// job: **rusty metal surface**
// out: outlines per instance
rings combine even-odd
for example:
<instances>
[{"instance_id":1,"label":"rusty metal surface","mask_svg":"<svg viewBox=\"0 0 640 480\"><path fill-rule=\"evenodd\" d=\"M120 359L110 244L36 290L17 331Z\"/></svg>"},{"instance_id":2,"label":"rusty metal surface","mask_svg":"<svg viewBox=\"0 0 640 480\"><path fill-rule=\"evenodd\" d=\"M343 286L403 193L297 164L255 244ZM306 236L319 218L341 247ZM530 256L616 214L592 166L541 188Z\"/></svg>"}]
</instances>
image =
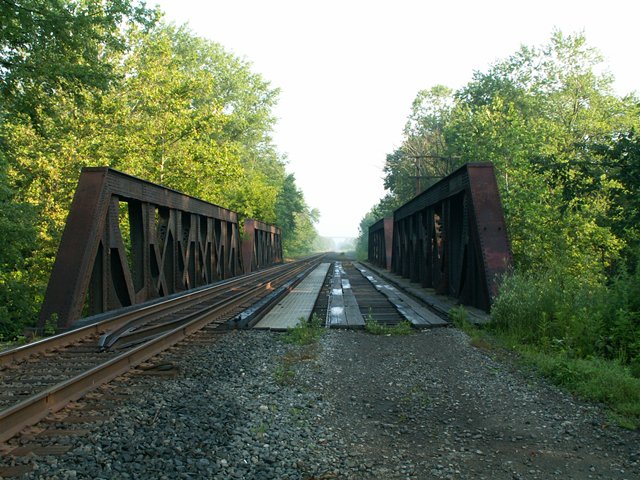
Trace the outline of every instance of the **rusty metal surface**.
<instances>
[{"instance_id":1,"label":"rusty metal surface","mask_svg":"<svg viewBox=\"0 0 640 480\"><path fill-rule=\"evenodd\" d=\"M141 345L129 345L124 353L120 353L99 351L96 344L92 349L85 351L86 342L81 342L73 354L52 356L44 355L15 369L15 376L10 378L4 373L2 378L3 388L16 383L16 378L29 385L29 395L20 402L0 407L0 442L7 440L26 426L37 422L49 414L63 408L69 401L73 401L182 340L192 333L212 323L219 325L225 322L229 315L252 304L259 298L319 262L319 255L301 261L282 265L246 276L241 276L225 283L206 288L216 298L204 298L199 294L188 293L163 304L164 312L157 312L154 318L162 322L163 314L173 315L176 302L184 306L181 315L189 319L185 322L173 322L159 335ZM139 308L136 315L143 318L149 317L147 308ZM138 324L135 313L128 324ZM57 367L61 367L55 376L51 377ZM182 297L188 298L186 305ZM40 378L44 373L47 379Z\"/></svg>"},{"instance_id":2,"label":"rusty metal surface","mask_svg":"<svg viewBox=\"0 0 640 480\"><path fill-rule=\"evenodd\" d=\"M356 306L359 310L362 317L362 322L364 327L365 319L370 319L382 325L395 325L402 322L405 319L395 306L389 300L389 299L376 289L374 285L357 270L351 262L346 262L343 264L345 277L348 278L352 294L355 298Z\"/></svg>"},{"instance_id":3,"label":"rusty metal surface","mask_svg":"<svg viewBox=\"0 0 640 480\"><path fill-rule=\"evenodd\" d=\"M393 234L393 218L389 217L380 220L370 227L369 231L368 260L373 264L382 268L391 269Z\"/></svg>"},{"instance_id":4,"label":"rusty metal surface","mask_svg":"<svg viewBox=\"0 0 640 480\"><path fill-rule=\"evenodd\" d=\"M502 207L492 163L468 163L444 178L394 212L393 243L391 258L391 271L423 286L433 288L438 292L458 299L462 303L488 311L493 298L497 292L497 282L499 275L505 272L512 260ZM369 260L377 266L382 266L380 246L370 247ZM381 229L379 221L372 229L375 237L379 238Z\"/></svg>"},{"instance_id":5,"label":"rusty metal surface","mask_svg":"<svg viewBox=\"0 0 640 480\"><path fill-rule=\"evenodd\" d=\"M243 273L240 235L236 213L190 196L105 167L83 168L73 201L40 313L39 324L41 328L47 322L55 321L60 329L67 328L84 315L93 315L202 286ZM273 227L255 221L257 239L254 243L258 266L262 267L281 261L280 231Z\"/></svg>"},{"instance_id":6,"label":"rusty metal surface","mask_svg":"<svg viewBox=\"0 0 640 480\"><path fill-rule=\"evenodd\" d=\"M244 234L242 242L242 255L244 272L247 273L275 264L282 262L283 256L281 241L281 232L279 228L253 219L246 219L244 225Z\"/></svg>"}]
</instances>

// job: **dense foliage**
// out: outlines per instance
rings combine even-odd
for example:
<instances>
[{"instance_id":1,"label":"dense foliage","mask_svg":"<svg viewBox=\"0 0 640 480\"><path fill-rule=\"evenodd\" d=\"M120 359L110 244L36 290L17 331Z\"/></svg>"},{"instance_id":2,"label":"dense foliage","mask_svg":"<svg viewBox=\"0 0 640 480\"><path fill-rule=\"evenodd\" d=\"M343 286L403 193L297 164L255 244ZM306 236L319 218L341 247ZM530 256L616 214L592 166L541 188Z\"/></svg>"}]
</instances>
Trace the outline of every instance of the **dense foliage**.
<instances>
[{"instance_id":1,"label":"dense foliage","mask_svg":"<svg viewBox=\"0 0 640 480\"><path fill-rule=\"evenodd\" d=\"M233 209L242 216L282 225L285 254L300 254L310 250L317 236L314 225L319 213L309 208L270 138L275 119L272 113L278 94L247 62L225 51L220 45L162 21L161 14L134 0L103 1L99 0L0 0L0 183L0 339L15 337L35 319L81 168L86 165L106 165Z\"/></svg>"},{"instance_id":2,"label":"dense foliage","mask_svg":"<svg viewBox=\"0 0 640 480\"><path fill-rule=\"evenodd\" d=\"M640 290L638 218L640 178L640 100L634 95L622 97L613 94L611 75L601 73L601 56L586 44L583 34L568 36L556 31L548 44L540 48L524 47L508 58L494 64L485 72L476 72L469 83L456 92L440 86L418 93L407 123L403 146L386 157L385 185L390 192L361 222L360 252L365 251L367 226L412 197L416 191L415 174L424 178L420 190L464 162L489 161L495 164L515 260L514 273L505 280L493 310L496 328L520 342L577 357L601 356L632 365L640 363Z\"/></svg>"}]
</instances>

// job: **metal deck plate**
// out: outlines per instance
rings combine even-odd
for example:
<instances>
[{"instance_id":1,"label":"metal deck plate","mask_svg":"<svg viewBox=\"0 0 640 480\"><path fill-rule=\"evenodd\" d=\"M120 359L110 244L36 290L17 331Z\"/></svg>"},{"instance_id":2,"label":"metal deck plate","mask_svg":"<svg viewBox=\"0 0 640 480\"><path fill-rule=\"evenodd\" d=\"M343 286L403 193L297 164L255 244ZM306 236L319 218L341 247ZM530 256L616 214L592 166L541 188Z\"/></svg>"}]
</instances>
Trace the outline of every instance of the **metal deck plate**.
<instances>
[{"instance_id":1,"label":"metal deck plate","mask_svg":"<svg viewBox=\"0 0 640 480\"><path fill-rule=\"evenodd\" d=\"M301 319L308 320L313 310L317 297L322 286L330 265L330 263L322 263L317 267L259 321L253 328L277 330L284 330L295 327L299 323Z\"/></svg>"},{"instance_id":2,"label":"metal deck plate","mask_svg":"<svg viewBox=\"0 0 640 480\"><path fill-rule=\"evenodd\" d=\"M350 281L347 277L341 262L337 261L334 266L334 272L327 316L327 326L334 328L360 328L364 327L365 323L360 311L357 301L351 287Z\"/></svg>"},{"instance_id":3,"label":"metal deck plate","mask_svg":"<svg viewBox=\"0 0 640 480\"><path fill-rule=\"evenodd\" d=\"M447 322L403 293L393 286L386 282L369 270L358 264L353 265L383 294L393 303L403 316L415 326L421 328L425 328L449 325Z\"/></svg>"}]
</instances>

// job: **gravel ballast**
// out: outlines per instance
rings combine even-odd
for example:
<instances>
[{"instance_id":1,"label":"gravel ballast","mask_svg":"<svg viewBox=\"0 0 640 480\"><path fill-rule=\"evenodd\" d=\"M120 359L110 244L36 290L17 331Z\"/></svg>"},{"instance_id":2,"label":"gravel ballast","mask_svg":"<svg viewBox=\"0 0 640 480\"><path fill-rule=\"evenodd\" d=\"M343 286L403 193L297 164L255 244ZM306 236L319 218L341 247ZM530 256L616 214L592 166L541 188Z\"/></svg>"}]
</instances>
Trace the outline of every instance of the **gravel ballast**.
<instances>
[{"instance_id":1,"label":"gravel ballast","mask_svg":"<svg viewBox=\"0 0 640 480\"><path fill-rule=\"evenodd\" d=\"M472 479L566 478L640 479L640 434L609 425L602 408L580 402L534 375L514 366L508 359L493 359L488 352L471 347L465 333L452 328L423 331L407 336L374 336L363 332L329 331L312 346L292 346L281 341L283 334L257 331L238 331L223 336L214 344L183 347L163 355L162 362L175 362L180 373L174 378L132 374L119 382L114 392L128 392L130 398L109 410L113 420L91 426L89 435L67 439L74 446L66 455L11 459L4 456L0 465L28 462L36 464L29 478L107 478L319 479L338 478L369 479L441 478Z\"/></svg>"}]
</instances>

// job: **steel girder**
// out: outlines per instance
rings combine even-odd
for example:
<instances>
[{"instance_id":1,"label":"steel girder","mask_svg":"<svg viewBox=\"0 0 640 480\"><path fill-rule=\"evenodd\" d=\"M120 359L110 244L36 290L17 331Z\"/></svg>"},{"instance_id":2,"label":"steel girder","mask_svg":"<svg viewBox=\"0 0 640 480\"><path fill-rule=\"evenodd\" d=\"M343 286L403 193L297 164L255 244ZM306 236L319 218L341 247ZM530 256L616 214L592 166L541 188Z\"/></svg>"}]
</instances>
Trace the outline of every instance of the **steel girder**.
<instances>
[{"instance_id":1,"label":"steel girder","mask_svg":"<svg viewBox=\"0 0 640 480\"><path fill-rule=\"evenodd\" d=\"M242 273L237 214L221 207L106 167L89 167L82 170L40 313L40 327L47 321L56 320L59 328L67 328L84 315L96 314L204 285Z\"/></svg>"},{"instance_id":2,"label":"steel girder","mask_svg":"<svg viewBox=\"0 0 640 480\"><path fill-rule=\"evenodd\" d=\"M244 271L247 273L263 268L267 266L282 262L283 256L281 241L281 232L279 228L253 219L246 219L244 225L244 235L242 241L242 248Z\"/></svg>"},{"instance_id":3,"label":"steel girder","mask_svg":"<svg viewBox=\"0 0 640 480\"><path fill-rule=\"evenodd\" d=\"M393 217L381 219L369 228L368 247L368 260L375 265L390 270L391 268L393 235Z\"/></svg>"},{"instance_id":4,"label":"steel girder","mask_svg":"<svg viewBox=\"0 0 640 480\"><path fill-rule=\"evenodd\" d=\"M499 276L504 273L513 260L493 166L489 163L470 163L463 166L396 210L393 216L393 244L391 258L391 271L429 288L434 288L436 292L457 298L461 303L474 306L488 311L497 292ZM380 226L376 224L370 228L370 258L380 266L380 247L371 247L371 234L376 239L380 238Z\"/></svg>"}]
</instances>

